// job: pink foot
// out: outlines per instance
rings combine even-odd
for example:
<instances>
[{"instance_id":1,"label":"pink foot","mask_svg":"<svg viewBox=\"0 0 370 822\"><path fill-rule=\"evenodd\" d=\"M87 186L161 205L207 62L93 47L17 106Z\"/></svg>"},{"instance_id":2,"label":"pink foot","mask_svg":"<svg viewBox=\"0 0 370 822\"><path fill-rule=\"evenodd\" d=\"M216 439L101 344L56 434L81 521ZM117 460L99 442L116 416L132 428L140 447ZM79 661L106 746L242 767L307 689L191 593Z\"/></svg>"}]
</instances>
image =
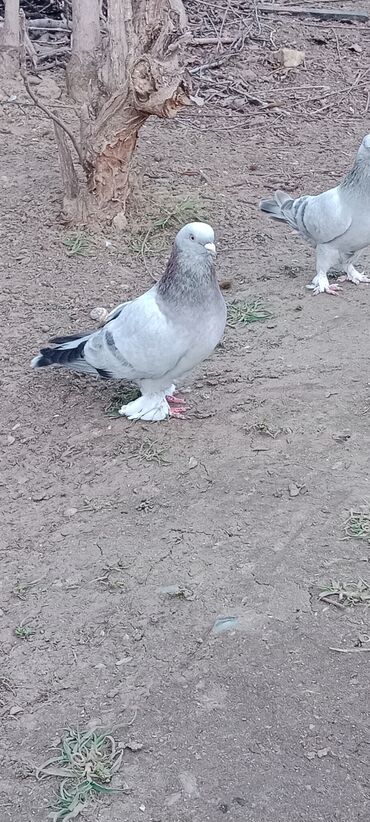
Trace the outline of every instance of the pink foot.
<instances>
[{"instance_id":1,"label":"pink foot","mask_svg":"<svg viewBox=\"0 0 370 822\"><path fill-rule=\"evenodd\" d=\"M166 399L169 405L184 405L187 403L184 399L177 397L174 395L166 395Z\"/></svg>"},{"instance_id":2,"label":"pink foot","mask_svg":"<svg viewBox=\"0 0 370 822\"><path fill-rule=\"evenodd\" d=\"M184 399L177 397L173 395L167 395L166 399L170 407L170 415L179 419L185 419L184 414L186 410L186 403Z\"/></svg>"}]
</instances>

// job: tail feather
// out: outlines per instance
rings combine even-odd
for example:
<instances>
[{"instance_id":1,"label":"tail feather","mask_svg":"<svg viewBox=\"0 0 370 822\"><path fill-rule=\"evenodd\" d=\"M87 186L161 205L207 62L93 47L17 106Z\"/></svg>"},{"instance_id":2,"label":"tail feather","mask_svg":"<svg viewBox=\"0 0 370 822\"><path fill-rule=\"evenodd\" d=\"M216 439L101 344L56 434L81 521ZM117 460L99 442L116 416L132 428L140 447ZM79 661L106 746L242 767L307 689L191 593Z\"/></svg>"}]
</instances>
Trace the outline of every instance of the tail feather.
<instances>
[{"instance_id":1,"label":"tail feather","mask_svg":"<svg viewBox=\"0 0 370 822\"><path fill-rule=\"evenodd\" d=\"M76 341L69 340L53 348L42 348L39 355L32 360L31 365L34 368L41 368L53 365L61 366L77 372L97 375L99 371L87 362L84 357L84 349L88 336L79 341L79 336ZM65 340L67 338L58 338Z\"/></svg>"},{"instance_id":2,"label":"tail feather","mask_svg":"<svg viewBox=\"0 0 370 822\"><path fill-rule=\"evenodd\" d=\"M260 210L264 212L269 214L272 218L285 221L285 217L281 211L280 205L274 200L262 200L260 203Z\"/></svg>"},{"instance_id":3,"label":"tail feather","mask_svg":"<svg viewBox=\"0 0 370 822\"><path fill-rule=\"evenodd\" d=\"M281 190L274 191L274 199L270 200L262 200L260 203L260 208L263 212L267 213L274 219L286 222L295 229L299 230L297 225L294 205L297 201L288 194Z\"/></svg>"},{"instance_id":4,"label":"tail feather","mask_svg":"<svg viewBox=\"0 0 370 822\"><path fill-rule=\"evenodd\" d=\"M62 336L58 336L50 338L49 342L62 346L65 348L75 348L75 343L78 341L85 341L85 343L94 331L87 331L79 334Z\"/></svg>"}]
</instances>

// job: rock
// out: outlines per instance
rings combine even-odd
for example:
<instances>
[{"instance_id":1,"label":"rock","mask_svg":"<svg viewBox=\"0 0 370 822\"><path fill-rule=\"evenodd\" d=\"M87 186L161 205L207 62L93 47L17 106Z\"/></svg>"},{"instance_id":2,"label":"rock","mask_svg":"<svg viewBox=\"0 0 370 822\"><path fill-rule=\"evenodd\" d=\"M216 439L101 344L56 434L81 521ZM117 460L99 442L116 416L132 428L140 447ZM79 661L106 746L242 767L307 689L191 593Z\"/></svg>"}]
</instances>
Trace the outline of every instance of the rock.
<instances>
[{"instance_id":1,"label":"rock","mask_svg":"<svg viewBox=\"0 0 370 822\"><path fill-rule=\"evenodd\" d=\"M38 86L37 92L38 96L48 99L59 99L62 93L61 89L53 79L46 76Z\"/></svg>"},{"instance_id":2,"label":"rock","mask_svg":"<svg viewBox=\"0 0 370 822\"><path fill-rule=\"evenodd\" d=\"M70 518L74 516L78 511L78 509L73 507L69 507L71 508L67 508L64 513L67 518Z\"/></svg>"},{"instance_id":3,"label":"rock","mask_svg":"<svg viewBox=\"0 0 370 822\"><path fill-rule=\"evenodd\" d=\"M116 229L120 231L126 230L127 226L127 218L124 213L125 212L121 211L113 218L113 224Z\"/></svg>"},{"instance_id":4,"label":"rock","mask_svg":"<svg viewBox=\"0 0 370 822\"><path fill-rule=\"evenodd\" d=\"M106 321L108 316L108 312L107 309L101 306L96 306L90 313L90 317L95 321L97 321L98 325L102 326L104 325Z\"/></svg>"},{"instance_id":5,"label":"rock","mask_svg":"<svg viewBox=\"0 0 370 822\"><path fill-rule=\"evenodd\" d=\"M280 65L285 68L296 68L304 62L305 58L305 52L294 49L286 48L282 48L274 53L274 58L276 62Z\"/></svg>"}]
</instances>

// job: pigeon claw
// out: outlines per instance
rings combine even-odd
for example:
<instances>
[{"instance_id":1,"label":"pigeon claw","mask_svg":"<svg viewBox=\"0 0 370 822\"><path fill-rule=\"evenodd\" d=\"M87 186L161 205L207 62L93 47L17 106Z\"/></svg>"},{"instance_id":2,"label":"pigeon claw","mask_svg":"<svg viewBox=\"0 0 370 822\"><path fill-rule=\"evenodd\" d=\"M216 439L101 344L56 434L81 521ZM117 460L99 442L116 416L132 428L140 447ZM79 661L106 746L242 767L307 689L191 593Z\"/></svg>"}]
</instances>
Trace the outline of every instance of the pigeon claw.
<instances>
[{"instance_id":1,"label":"pigeon claw","mask_svg":"<svg viewBox=\"0 0 370 822\"><path fill-rule=\"evenodd\" d=\"M185 415L184 414L184 408L183 406L179 407L174 406L170 406L170 416L179 419L186 419Z\"/></svg>"},{"instance_id":2,"label":"pigeon claw","mask_svg":"<svg viewBox=\"0 0 370 822\"><path fill-rule=\"evenodd\" d=\"M172 395L166 395L166 400L169 406L170 410L170 415L178 419L185 419L184 413L186 410L186 401L183 399L171 394Z\"/></svg>"},{"instance_id":3,"label":"pigeon claw","mask_svg":"<svg viewBox=\"0 0 370 822\"><path fill-rule=\"evenodd\" d=\"M181 405L185 406L186 405L186 401L185 400L174 395L166 395L166 400L170 406L177 405Z\"/></svg>"},{"instance_id":4,"label":"pigeon claw","mask_svg":"<svg viewBox=\"0 0 370 822\"><path fill-rule=\"evenodd\" d=\"M370 283L370 278L368 277L362 272L357 271L354 266L350 264L347 270L347 279L356 285L358 285L361 283Z\"/></svg>"},{"instance_id":5,"label":"pigeon claw","mask_svg":"<svg viewBox=\"0 0 370 822\"><path fill-rule=\"evenodd\" d=\"M318 286L314 289L312 294L317 295L321 293L325 293L336 296L339 296L339 291L340 293L343 289L339 286L335 284L331 284L333 285L328 285L322 292Z\"/></svg>"}]
</instances>

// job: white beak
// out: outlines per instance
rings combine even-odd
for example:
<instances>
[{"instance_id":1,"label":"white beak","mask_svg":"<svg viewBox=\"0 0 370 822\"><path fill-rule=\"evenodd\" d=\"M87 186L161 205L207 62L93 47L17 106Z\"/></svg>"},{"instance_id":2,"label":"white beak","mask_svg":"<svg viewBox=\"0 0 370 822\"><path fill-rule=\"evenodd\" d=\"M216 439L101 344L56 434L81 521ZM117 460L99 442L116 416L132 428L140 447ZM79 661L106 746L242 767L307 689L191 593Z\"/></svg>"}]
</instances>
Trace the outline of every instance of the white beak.
<instances>
[{"instance_id":1,"label":"white beak","mask_svg":"<svg viewBox=\"0 0 370 822\"><path fill-rule=\"evenodd\" d=\"M214 243L206 243L205 246L205 248L211 252L212 254L216 255L216 248Z\"/></svg>"}]
</instances>

